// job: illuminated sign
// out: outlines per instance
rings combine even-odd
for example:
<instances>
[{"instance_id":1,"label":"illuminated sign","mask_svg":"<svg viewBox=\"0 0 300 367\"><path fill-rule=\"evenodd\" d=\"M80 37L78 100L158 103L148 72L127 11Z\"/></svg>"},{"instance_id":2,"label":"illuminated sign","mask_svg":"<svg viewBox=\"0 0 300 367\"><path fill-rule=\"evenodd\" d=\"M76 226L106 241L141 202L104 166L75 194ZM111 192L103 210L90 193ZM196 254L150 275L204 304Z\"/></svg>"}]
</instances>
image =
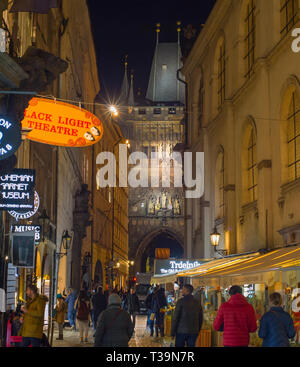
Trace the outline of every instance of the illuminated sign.
<instances>
[{"instance_id":1,"label":"illuminated sign","mask_svg":"<svg viewBox=\"0 0 300 367\"><path fill-rule=\"evenodd\" d=\"M102 138L103 132L103 126L100 120L94 115L88 111L73 105L53 100L40 98L34 98L30 100L28 108L24 111L24 118L22 122L22 127L28 129L32 129L26 136L26 138L37 142L58 146L75 147L82 147L91 145L96 143Z\"/></svg>"},{"instance_id":2,"label":"illuminated sign","mask_svg":"<svg viewBox=\"0 0 300 367\"><path fill-rule=\"evenodd\" d=\"M33 216L37 211L39 207L40 203L39 197L37 192L35 190L34 195L34 209L32 210L23 210L13 211L9 211L7 212L17 220L22 219L27 219Z\"/></svg>"},{"instance_id":3,"label":"illuminated sign","mask_svg":"<svg viewBox=\"0 0 300 367\"><path fill-rule=\"evenodd\" d=\"M13 266L19 267L30 268L34 268L34 262L35 232L33 231L27 231L29 232L17 233L12 233L12 260Z\"/></svg>"},{"instance_id":4,"label":"illuminated sign","mask_svg":"<svg viewBox=\"0 0 300 367\"><path fill-rule=\"evenodd\" d=\"M34 209L34 196L35 174L35 170L25 169L12 169L14 170L4 171L0 172L0 210L19 210L19 209L28 211Z\"/></svg>"},{"instance_id":5,"label":"illuminated sign","mask_svg":"<svg viewBox=\"0 0 300 367\"><path fill-rule=\"evenodd\" d=\"M184 270L192 269L204 263L206 261L179 259L157 260L157 258L154 262L154 271L155 275L161 275L174 274Z\"/></svg>"},{"instance_id":6,"label":"illuminated sign","mask_svg":"<svg viewBox=\"0 0 300 367\"><path fill-rule=\"evenodd\" d=\"M14 154L17 150L21 143L21 127L20 125L7 120L7 119L1 117L0 120L0 160L3 160L9 157Z\"/></svg>"},{"instance_id":7,"label":"illuminated sign","mask_svg":"<svg viewBox=\"0 0 300 367\"><path fill-rule=\"evenodd\" d=\"M41 227L38 225L13 225L11 229L12 231L12 233L21 233L30 231L34 231L35 235L35 243L39 243L40 239L40 237Z\"/></svg>"}]
</instances>

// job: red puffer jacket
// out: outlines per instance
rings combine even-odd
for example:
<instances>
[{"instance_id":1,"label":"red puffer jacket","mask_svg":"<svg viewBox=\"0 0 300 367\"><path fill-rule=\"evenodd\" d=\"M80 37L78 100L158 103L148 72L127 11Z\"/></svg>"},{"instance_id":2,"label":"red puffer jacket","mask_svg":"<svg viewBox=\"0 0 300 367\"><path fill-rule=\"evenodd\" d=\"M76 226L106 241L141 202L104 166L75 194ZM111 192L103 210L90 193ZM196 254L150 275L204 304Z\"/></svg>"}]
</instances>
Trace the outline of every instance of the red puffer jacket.
<instances>
[{"instance_id":1,"label":"red puffer jacket","mask_svg":"<svg viewBox=\"0 0 300 367\"><path fill-rule=\"evenodd\" d=\"M245 297L241 294L236 294L230 297L228 302L223 303L220 307L216 318L213 324L214 329L218 331L224 331L223 336L223 342L224 346L236 347L237 346L248 346L249 342L249 332L256 332L257 326L254 308L247 301Z\"/></svg>"}]
</instances>

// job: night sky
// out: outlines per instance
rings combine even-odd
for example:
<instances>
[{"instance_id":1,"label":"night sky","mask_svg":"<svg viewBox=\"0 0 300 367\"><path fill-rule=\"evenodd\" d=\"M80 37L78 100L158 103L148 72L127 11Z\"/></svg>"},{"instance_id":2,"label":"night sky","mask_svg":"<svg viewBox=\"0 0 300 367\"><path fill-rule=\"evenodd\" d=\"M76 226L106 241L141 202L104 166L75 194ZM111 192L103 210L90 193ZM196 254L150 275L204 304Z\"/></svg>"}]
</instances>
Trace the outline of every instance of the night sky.
<instances>
[{"instance_id":1,"label":"night sky","mask_svg":"<svg viewBox=\"0 0 300 367\"><path fill-rule=\"evenodd\" d=\"M128 70L134 69L134 86L136 91L138 87L142 89L142 94L146 93L147 85L156 41L155 24L161 23L160 42L177 42L176 21L181 20L183 27L190 23L199 31L206 20L216 0L185 0L180 1L172 0L131 0L127 1L101 0L88 0L97 56L101 92L102 98L115 100L118 96L124 73L124 67L122 63L124 56L128 53Z\"/></svg>"}]
</instances>

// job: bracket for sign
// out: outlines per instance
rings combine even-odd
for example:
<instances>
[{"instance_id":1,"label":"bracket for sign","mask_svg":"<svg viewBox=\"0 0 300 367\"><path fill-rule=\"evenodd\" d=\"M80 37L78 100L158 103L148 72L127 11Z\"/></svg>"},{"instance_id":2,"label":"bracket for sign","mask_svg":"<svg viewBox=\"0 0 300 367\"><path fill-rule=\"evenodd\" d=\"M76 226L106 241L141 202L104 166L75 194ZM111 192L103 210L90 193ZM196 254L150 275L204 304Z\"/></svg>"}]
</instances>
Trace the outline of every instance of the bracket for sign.
<instances>
[{"instance_id":1,"label":"bracket for sign","mask_svg":"<svg viewBox=\"0 0 300 367\"><path fill-rule=\"evenodd\" d=\"M4 90L0 91L0 94L12 94L27 95L36 95L39 93L32 91L2 91Z\"/></svg>"}]
</instances>

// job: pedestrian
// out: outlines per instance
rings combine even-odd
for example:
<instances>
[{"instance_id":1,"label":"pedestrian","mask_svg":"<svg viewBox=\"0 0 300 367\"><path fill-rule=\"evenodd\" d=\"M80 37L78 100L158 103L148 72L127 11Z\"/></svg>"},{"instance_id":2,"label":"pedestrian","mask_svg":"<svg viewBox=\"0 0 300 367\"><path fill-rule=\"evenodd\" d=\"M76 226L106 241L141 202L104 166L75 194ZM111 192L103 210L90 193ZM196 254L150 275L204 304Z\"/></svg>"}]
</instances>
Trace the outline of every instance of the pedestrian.
<instances>
[{"instance_id":1,"label":"pedestrian","mask_svg":"<svg viewBox=\"0 0 300 367\"><path fill-rule=\"evenodd\" d=\"M76 330L76 313L75 304L77 297L77 292L76 290L71 288L69 291L69 293L65 301L68 305L68 319L71 327L75 332Z\"/></svg>"},{"instance_id":2,"label":"pedestrian","mask_svg":"<svg viewBox=\"0 0 300 367\"><path fill-rule=\"evenodd\" d=\"M152 305L153 293L154 289L155 288L151 287L145 301L145 305L146 305L148 311L147 322L147 327L151 328L150 329L150 336L152 337L154 333L154 321L155 315L153 311L152 310Z\"/></svg>"},{"instance_id":3,"label":"pedestrian","mask_svg":"<svg viewBox=\"0 0 300 367\"><path fill-rule=\"evenodd\" d=\"M158 285L157 285L156 289L153 295L151 308L153 312L155 315L155 329L156 337L158 337L158 334L160 330L160 333L161 337L164 337L164 309L167 305L167 303L165 295L165 290Z\"/></svg>"},{"instance_id":4,"label":"pedestrian","mask_svg":"<svg viewBox=\"0 0 300 367\"><path fill-rule=\"evenodd\" d=\"M294 338L296 334L293 321L291 317L288 313L283 310L282 305L282 296L277 292L270 294L269 298L270 306L270 310L263 315L261 319L259 333L258 332L259 337L263 339L263 347L289 347L290 345L289 339Z\"/></svg>"},{"instance_id":5,"label":"pedestrian","mask_svg":"<svg viewBox=\"0 0 300 367\"><path fill-rule=\"evenodd\" d=\"M174 315L172 319L171 332L172 338L176 337L175 342L175 347L184 347L186 343L186 347L195 347L196 340L199 333L201 329L203 318L203 313L202 308L200 302L197 301L192 294L194 289L192 285L188 284L183 286L182 293L183 297L178 300L175 309Z\"/></svg>"},{"instance_id":6,"label":"pedestrian","mask_svg":"<svg viewBox=\"0 0 300 367\"><path fill-rule=\"evenodd\" d=\"M127 310L130 315L131 316L134 328L135 328L136 320L136 316L140 311L140 305L139 300L135 292L135 290L134 288L130 288L129 294L127 295L126 300L126 306Z\"/></svg>"},{"instance_id":7,"label":"pedestrian","mask_svg":"<svg viewBox=\"0 0 300 367\"><path fill-rule=\"evenodd\" d=\"M107 309L101 313L99 317L95 334L95 347L128 347L129 341L133 334L134 328L131 318L127 311L121 309L121 301L120 297L116 294L111 294L109 297Z\"/></svg>"},{"instance_id":8,"label":"pedestrian","mask_svg":"<svg viewBox=\"0 0 300 367\"><path fill-rule=\"evenodd\" d=\"M60 336L56 339L59 340L63 340L63 328L65 319L65 315L67 308L67 306L61 294L58 294L57 297L57 302L55 310L56 310L55 317L55 319L58 325L59 335Z\"/></svg>"},{"instance_id":9,"label":"pedestrian","mask_svg":"<svg viewBox=\"0 0 300 367\"><path fill-rule=\"evenodd\" d=\"M102 286L99 286L96 294L92 297L93 313L93 326L95 331L97 325L97 321L101 312L105 310L107 307L107 301L105 295L103 294L103 290Z\"/></svg>"},{"instance_id":10,"label":"pedestrian","mask_svg":"<svg viewBox=\"0 0 300 367\"><path fill-rule=\"evenodd\" d=\"M28 302L26 304L22 309L24 316L23 324L20 333L22 337L22 347L29 347L30 345L33 347L40 347L43 335L44 315L46 303L48 302L48 298L43 295L39 295L37 287L33 285L29 285L26 290L26 294L28 298Z\"/></svg>"},{"instance_id":11,"label":"pedestrian","mask_svg":"<svg viewBox=\"0 0 300 367\"><path fill-rule=\"evenodd\" d=\"M81 290L77 299L75 303L75 308L77 311L77 317L76 315L80 336L80 343L88 343L88 333L89 329L90 313L90 302L85 290Z\"/></svg>"},{"instance_id":12,"label":"pedestrian","mask_svg":"<svg viewBox=\"0 0 300 367\"><path fill-rule=\"evenodd\" d=\"M223 341L224 347L248 347L250 338L249 333L255 332L257 328L257 324L255 315L255 311L252 305L250 305L242 294L242 287L234 285L229 290L230 297L229 301L223 303L220 307L215 320L214 321L213 326L216 331L223 331Z\"/></svg>"}]
</instances>

